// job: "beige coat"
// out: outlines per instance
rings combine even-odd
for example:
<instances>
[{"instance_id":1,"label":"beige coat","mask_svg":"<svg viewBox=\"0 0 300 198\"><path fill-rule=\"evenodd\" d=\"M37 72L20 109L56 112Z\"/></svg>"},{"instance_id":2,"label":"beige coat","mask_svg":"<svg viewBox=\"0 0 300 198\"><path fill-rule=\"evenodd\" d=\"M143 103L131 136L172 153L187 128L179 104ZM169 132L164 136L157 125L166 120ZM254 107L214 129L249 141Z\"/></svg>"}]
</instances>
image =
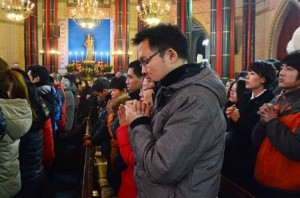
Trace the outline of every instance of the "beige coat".
<instances>
[{"instance_id":1,"label":"beige coat","mask_svg":"<svg viewBox=\"0 0 300 198\"><path fill-rule=\"evenodd\" d=\"M20 171L18 158L19 152L19 138L26 133L27 133L31 126L32 122L32 112L30 107L28 103L25 99L0 99L0 107L3 113L7 123L6 132L5 136L0 141L0 198L11 198L20 190L21 186Z\"/></svg>"}]
</instances>

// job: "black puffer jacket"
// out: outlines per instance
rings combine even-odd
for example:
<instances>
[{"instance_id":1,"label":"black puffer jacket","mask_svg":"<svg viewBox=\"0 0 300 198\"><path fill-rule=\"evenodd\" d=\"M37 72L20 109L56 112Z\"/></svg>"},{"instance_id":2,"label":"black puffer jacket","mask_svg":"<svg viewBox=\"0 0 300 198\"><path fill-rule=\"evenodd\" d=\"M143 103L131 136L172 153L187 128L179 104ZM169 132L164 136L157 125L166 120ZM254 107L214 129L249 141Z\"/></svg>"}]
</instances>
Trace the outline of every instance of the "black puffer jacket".
<instances>
[{"instance_id":1,"label":"black puffer jacket","mask_svg":"<svg viewBox=\"0 0 300 198\"><path fill-rule=\"evenodd\" d=\"M33 109L35 113L35 117L33 120L32 125L28 133L23 136L20 141L19 153L19 157L21 174L22 183L27 182L33 182L38 179L41 174L43 170L42 158L43 142L43 133L42 129L44 126L45 119L45 115L42 107L39 101L37 91L35 85L27 81L28 90L30 98L30 102Z\"/></svg>"}]
</instances>

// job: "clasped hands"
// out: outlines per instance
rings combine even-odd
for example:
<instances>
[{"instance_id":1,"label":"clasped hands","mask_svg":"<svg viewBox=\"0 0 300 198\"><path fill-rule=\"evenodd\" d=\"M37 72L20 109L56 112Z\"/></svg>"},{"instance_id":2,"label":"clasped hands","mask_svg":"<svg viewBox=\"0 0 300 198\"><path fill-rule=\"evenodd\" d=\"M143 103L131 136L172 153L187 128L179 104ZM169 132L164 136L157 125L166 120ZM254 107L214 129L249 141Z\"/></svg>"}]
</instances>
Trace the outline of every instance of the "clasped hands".
<instances>
[{"instance_id":1,"label":"clasped hands","mask_svg":"<svg viewBox=\"0 0 300 198\"><path fill-rule=\"evenodd\" d=\"M278 117L278 112L277 108L273 105L269 103L266 103L264 104L260 107L258 112L257 112L260 116L260 122L265 123L266 123L273 119Z\"/></svg>"},{"instance_id":2,"label":"clasped hands","mask_svg":"<svg viewBox=\"0 0 300 198\"><path fill-rule=\"evenodd\" d=\"M233 105L229 107L226 109L226 114L228 119L229 118L235 122L237 122L238 118L239 120L240 115L239 110L236 106L237 105Z\"/></svg>"},{"instance_id":3,"label":"clasped hands","mask_svg":"<svg viewBox=\"0 0 300 198\"><path fill-rule=\"evenodd\" d=\"M143 116L150 117L152 112L152 108L148 103L144 103L141 101L134 100L130 100L125 103L125 105L120 104L118 113L120 125L127 124L129 124L136 119Z\"/></svg>"}]
</instances>

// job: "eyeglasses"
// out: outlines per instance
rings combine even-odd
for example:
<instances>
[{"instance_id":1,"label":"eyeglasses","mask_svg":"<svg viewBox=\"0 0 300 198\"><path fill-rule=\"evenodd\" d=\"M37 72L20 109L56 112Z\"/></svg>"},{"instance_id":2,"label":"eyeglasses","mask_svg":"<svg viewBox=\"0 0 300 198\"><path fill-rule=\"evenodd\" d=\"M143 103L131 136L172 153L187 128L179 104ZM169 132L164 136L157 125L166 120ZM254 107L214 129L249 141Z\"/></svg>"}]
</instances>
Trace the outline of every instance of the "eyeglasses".
<instances>
[{"instance_id":1,"label":"eyeglasses","mask_svg":"<svg viewBox=\"0 0 300 198\"><path fill-rule=\"evenodd\" d=\"M143 67L145 67L148 63L149 65L149 63L153 57L162 51L163 50L160 50L156 52L150 56L146 59L142 61L140 61L140 66Z\"/></svg>"}]
</instances>

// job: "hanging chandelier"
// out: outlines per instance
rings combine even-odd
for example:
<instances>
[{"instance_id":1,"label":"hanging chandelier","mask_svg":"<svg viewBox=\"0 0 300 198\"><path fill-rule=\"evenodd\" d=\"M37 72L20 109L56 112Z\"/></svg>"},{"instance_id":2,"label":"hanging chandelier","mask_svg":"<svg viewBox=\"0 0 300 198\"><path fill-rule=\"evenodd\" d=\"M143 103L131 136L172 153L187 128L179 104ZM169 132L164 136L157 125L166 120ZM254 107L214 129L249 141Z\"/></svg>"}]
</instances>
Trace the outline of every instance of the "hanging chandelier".
<instances>
[{"instance_id":1,"label":"hanging chandelier","mask_svg":"<svg viewBox=\"0 0 300 198\"><path fill-rule=\"evenodd\" d=\"M1 11L7 18L11 20L18 21L26 19L29 15L33 13L34 4L29 1L21 0L1 0Z\"/></svg>"},{"instance_id":2,"label":"hanging chandelier","mask_svg":"<svg viewBox=\"0 0 300 198\"><path fill-rule=\"evenodd\" d=\"M98 1L96 0L78 0L77 3L77 7L71 10L71 18L79 25L84 28L93 28L101 23L102 19L104 18L104 14L103 13L98 6Z\"/></svg>"},{"instance_id":3,"label":"hanging chandelier","mask_svg":"<svg viewBox=\"0 0 300 198\"><path fill-rule=\"evenodd\" d=\"M137 10L139 18L146 23L151 26L154 26L160 23L163 19L169 15L170 11L170 5L166 3L165 2L163 6L162 3L158 0L143 0L141 5L137 6Z\"/></svg>"}]
</instances>

